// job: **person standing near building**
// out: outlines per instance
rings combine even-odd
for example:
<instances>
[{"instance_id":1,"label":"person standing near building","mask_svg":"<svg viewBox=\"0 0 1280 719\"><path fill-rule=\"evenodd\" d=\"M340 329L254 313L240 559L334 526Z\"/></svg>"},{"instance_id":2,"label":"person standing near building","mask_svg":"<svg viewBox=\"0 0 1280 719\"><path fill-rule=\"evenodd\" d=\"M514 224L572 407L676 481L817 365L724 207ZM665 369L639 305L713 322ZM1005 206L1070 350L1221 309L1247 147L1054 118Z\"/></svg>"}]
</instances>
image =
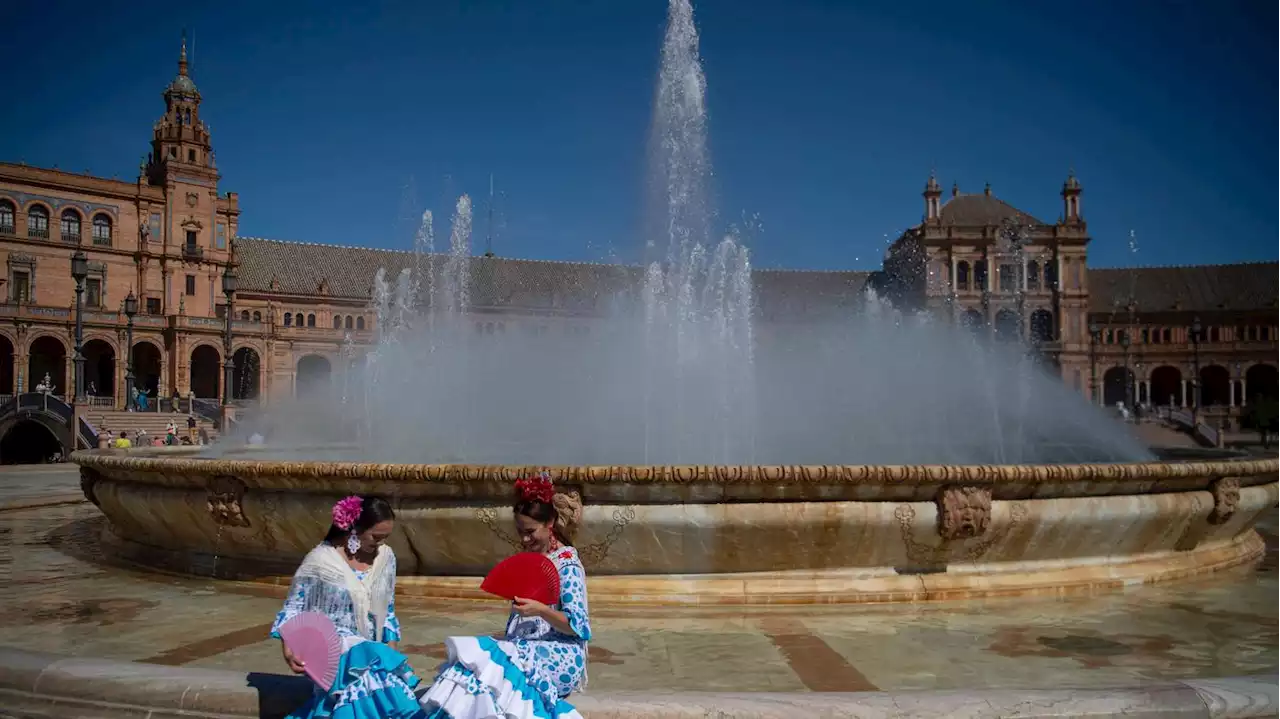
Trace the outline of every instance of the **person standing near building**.
<instances>
[{"instance_id":1,"label":"person standing near building","mask_svg":"<svg viewBox=\"0 0 1280 719\"><path fill-rule=\"evenodd\" d=\"M195 443L197 439L197 421L193 413L188 415L187 420L187 424L188 436L192 443Z\"/></svg>"}]
</instances>

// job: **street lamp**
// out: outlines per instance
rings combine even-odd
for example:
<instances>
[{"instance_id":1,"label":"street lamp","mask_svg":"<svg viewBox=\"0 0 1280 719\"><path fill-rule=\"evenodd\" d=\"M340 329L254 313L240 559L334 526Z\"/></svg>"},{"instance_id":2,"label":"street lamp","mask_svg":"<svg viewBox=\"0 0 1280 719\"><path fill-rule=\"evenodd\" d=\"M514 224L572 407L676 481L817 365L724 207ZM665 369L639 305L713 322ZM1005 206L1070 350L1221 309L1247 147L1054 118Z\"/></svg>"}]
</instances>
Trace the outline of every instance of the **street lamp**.
<instances>
[{"instance_id":1,"label":"street lamp","mask_svg":"<svg viewBox=\"0 0 1280 719\"><path fill-rule=\"evenodd\" d=\"M1200 318L1195 316L1189 329L1189 336L1193 346L1193 386L1192 413L1193 425L1198 422L1198 411L1201 399L1199 350L1199 346L1203 329Z\"/></svg>"},{"instance_id":2,"label":"street lamp","mask_svg":"<svg viewBox=\"0 0 1280 719\"><path fill-rule=\"evenodd\" d=\"M238 275L233 264L229 263L222 277L222 290L227 299L226 309L224 343L223 351L224 355L224 375L222 404L224 408L230 405L232 397L234 362L232 352L232 336L234 312L234 297L238 284Z\"/></svg>"},{"instance_id":3,"label":"street lamp","mask_svg":"<svg viewBox=\"0 0 1280 719\"><path fill-rule=\"evenodd\" d=\"M71 274L75 282L76 312L74 357L73 361L75 372L74 402L78 404L84 402L84 367L85 359L82 352L83 344L83 297L85 280L88 274L88 260L86 255L82 250L76 249L71 258Z\"/></svg>"},{"instance_id":4,"label":"street lamp","mask_svg":"<svg viewBox=\"0 0 1280 719\"><path fill-rule=\"evenodd\" d=\"M1088 328L1090 339L1089 351L1090 363L1090 394L1093 404L1098 405L1097 378L1097 371L1096 346L1098 342L1101 331L1099 325L1095 322L1090 322Z\"/></svg>"},{"instance_id":5,"label":"street lamp","mask_svg":"<svg viewBox=\"0 0 1280 719\"><path fill-rule=\"evenodd\" d=\"M1122 346L1123 354L1124 375L1125 387L1125 406L1127 410L1133 411L1133 378L1130 369L1130 340L1129 331L1127 328L1121 331L1120 342Z\"/></svg>"},{"instance_id":6,"label":"street lamp","mask_svg":"<svg viewBox=\"0 0 1280 719\"><path fill-rule=\"evenodd\" d=\"M125 377L125 391L126 409L133 410L133 391L135 380L132 355L134 319L138 311L138 301L131 289L124 301L124 312L127 318L126 372Z\"/></svg>"}]
</instances>

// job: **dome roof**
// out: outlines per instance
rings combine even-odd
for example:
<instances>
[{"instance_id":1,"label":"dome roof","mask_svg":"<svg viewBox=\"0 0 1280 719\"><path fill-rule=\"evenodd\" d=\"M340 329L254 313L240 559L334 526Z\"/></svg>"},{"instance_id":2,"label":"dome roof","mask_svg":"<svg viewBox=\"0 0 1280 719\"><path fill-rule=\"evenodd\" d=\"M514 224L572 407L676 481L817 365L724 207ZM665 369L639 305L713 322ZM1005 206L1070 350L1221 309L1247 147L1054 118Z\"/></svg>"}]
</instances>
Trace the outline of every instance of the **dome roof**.
<instances>
[{"instance_id":1,"label":"dome roof","mask_svg":"<svg viewBox=\"0 0 1280 719\"><path fill-rule=\"evenodd\" d=\"M184 34L178 64L178 74L166 89L166 94L177 94L198 95L198 91L188 72L188 65L186 41Z\"/></svg>"},{"instance_id":2,"label":"dome roof","mask_svg":"<svg viewBox=\"0 0 1280 719\"><path fill-rule=\"evenodd\" d=\"M177 93L190 94L196 94L198 91L194 83L189 76L184 73L179 75L172 81L168 87L169 91Z\"/></svg>"}]
</instances>

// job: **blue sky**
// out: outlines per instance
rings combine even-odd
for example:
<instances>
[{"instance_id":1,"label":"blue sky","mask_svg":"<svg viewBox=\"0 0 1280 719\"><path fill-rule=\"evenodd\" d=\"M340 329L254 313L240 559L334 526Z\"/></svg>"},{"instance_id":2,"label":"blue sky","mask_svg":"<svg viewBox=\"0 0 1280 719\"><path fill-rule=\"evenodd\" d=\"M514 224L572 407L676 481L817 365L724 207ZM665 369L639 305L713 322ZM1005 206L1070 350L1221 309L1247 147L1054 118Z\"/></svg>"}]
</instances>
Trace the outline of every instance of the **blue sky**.
<instances>
[{"instance_id":1,"label":"blue sky","mask_svg":"<svg viewBox=\"0 0 1280 719\"><path fill-rule=\"evenodd\" d=\"M944 187L977 192L989 181L996 195L1048 221L1060 214L1059 190L1070 166L1082 178L1093 266L1184 264L1278 259L1275 172L1277 5L1259 0L1218 3L1141 0L901 2L704 0L695 4L709 89L710 132L721 224L758 212L765 229L755 245L757 266L833 269L878 267L886 241L921 218L923 185L933 167ZM397 217L408 204L447 213L447 194L487 195L490 172L501 192L498 255L592 261L634 258L641 240L647 130L666 9L663 0L466 0L363 4L327 1L229 2L131 3L104 13L89 3L18 3L7 11L8 28L42 28L39 42L13 44L0 123L0 159L132 179L163 107L159 93L175 73L180 31L192 28L194 71L223 177L221 188L241 193L243 235L407 249L412 237ZM1129 230L1138 232L1137 256L1126 248ZM485 220L477 218L477 241L482 250Z\"/></svg>"}]
</instances>

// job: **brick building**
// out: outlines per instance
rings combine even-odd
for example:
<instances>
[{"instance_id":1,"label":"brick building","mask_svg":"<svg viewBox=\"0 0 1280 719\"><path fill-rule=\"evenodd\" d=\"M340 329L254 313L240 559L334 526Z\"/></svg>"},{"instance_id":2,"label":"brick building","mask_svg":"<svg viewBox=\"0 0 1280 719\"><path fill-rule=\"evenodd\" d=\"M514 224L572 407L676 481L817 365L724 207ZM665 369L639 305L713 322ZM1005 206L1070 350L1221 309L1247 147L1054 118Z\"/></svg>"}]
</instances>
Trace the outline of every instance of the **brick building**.
<instances>
[{"instance_id":1,"label":"brick building","mask_svg":"<svg viewBox=\"0 0 1280 719\"><path fill-rule=\"evenodd\" d=\"M53 395L68 395L73 386L74 306L71 254L81 248L89 259L83 298L85 378L98 406L124 407L128 322L122 310L127 294L138 298L131 352L136 383L154 397L174 393L221 400L226 302L220 279L234 256L240 279L233 316L233 400L267 402L305 392L364 351L377 330L369 306L374 272L383 267L391 276L414 261L412 253L240 237L237 194L221 192L210 131L200 117L201 96L188 72L184 46L175 79L163 90L164 111L153 127L150 153L131 182L0 162L0 250L7 265L0 286L0 396L30 392L48 375ZM797 322L855 311L869 285L903 306L927 309L999 339L1026 341L1073 386L1106 402L1193 405L1197 377L1205 413L1232 413L1250 396L1277 393L1277 263L1172 268L1090 269L1080 182L1072 175L1062 187L1062 217L1046 223L996 198L989 187L980 194L943 193L934 177L925 186L923 220L895 242L879 272L756 271L755 282L762 343ZM476 332L583 333L604 316L611 297L638 287L638 267L478 257L473 260L473 308Z\"/></svg>"}]
</instances>

